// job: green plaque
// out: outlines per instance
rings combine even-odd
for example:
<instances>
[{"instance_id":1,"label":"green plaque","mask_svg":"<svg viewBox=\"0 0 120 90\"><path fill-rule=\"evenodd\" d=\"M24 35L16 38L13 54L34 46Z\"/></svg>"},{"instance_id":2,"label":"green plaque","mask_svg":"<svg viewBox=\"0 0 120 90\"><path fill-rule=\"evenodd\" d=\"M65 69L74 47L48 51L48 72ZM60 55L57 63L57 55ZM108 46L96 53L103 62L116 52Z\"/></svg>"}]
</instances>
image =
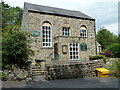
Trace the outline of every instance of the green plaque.
<instances>
[{"instance_id":1,"label":"green plaque","mask_svg":"<svg viewBox=\"0 0 120 90\"><path fill-rule=\"evenodd\" d=\"M31 31L31 36L36 37L40 36L40 32L33 30L35 31Z\"/></svg>"},{"instance_id":2,"label":"green plaque","mask_svg":"<svg viewBox=\"0 0 120 90\"><path fill-rule=\"evenodd\" d=\"M81 47L81 51L87 51L87 44L83 43L79 46Z\"/></svg>"}]
</instances>

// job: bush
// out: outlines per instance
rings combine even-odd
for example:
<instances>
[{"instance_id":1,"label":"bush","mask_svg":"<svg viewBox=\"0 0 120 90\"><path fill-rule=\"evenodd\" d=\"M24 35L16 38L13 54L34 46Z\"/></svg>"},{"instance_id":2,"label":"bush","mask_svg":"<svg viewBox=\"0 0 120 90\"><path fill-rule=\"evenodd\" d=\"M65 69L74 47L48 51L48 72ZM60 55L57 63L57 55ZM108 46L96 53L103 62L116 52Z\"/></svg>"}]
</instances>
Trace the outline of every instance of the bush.
<instances>
[{"instance_id":1,"label":"bush","mask_svg":"<svg viewBox=\"0 0 120 90\"><path fill-rule=\"evenodd\" d=\"M109 69L110 71L110 76L116 77L120 78L120 61L118 60L119 61L114 61L110 67Z\"/></svg>"},{"instance_id":2,"label":"bush","mask_svg":"<svg viewBox=\"0 0 120 90\"><path fill-rule=\"evenodd\" d=\"M113 56L113 52L109 50L106 50L104 53L105 56L108 57L112 57Z\"/></svg>"},{"instance_id":3,"label":"bush","mask_svg":"<svg viewBox=\"0 0 120 90\"><path fill-rule=\"evenodd\" d=\"M109 46L105 49L107 50L111 50L113 53L113 57L116 58L120 58L120 44L113 44Z\"/></svg>"},{"instance_id":4,"label":"bush","mask_svg":"<svg viewBox=\"0 0 120 90\"><path fill-rule=\"evenodd\" d=\"M7 77L7 75L2 72L0 72L0 78L2 79L6 79Z\"/></svg>"},{"instance_id":5,"label":"bush","mask_svg":"<svg viewBox=\"0 0 120 90\"><path fill-rule=\"evenodd\" d=\"M3 36L2 39L2 60L3 66L5 66L10 65L8 66L15 64L19 66L20 67L25 66L28 62L28 61L33 54L33 52L30 47L30 42L32 41L28 39L29 35L27 32L23 32L20 28L19 26L11 25L13 26L8 26L5 28L4 28L2 32L3 32L2 35Z\"/></svg>"},{"instance_id":6,"label":"bush","mask_svg":"<svg viewBox=\"0 0 120 90\"><path fill-rule=\"evenodd\" d=\"M90 60L102 59L106 59L107 58L103 55L96 55L94 56L90 56Z\"/></svg>"},{"instance_id":7,"label":"bush","mask_svg":"<svg viewBox=\"0 0 120 90\"><path fill-rule=\"evenodd\" d=\"M90 60L93 60L102 59L105 64L106 64L107 60L107 57L104 55L97 55L93 56L90 56Z\"/></svg>"}]
</instances>

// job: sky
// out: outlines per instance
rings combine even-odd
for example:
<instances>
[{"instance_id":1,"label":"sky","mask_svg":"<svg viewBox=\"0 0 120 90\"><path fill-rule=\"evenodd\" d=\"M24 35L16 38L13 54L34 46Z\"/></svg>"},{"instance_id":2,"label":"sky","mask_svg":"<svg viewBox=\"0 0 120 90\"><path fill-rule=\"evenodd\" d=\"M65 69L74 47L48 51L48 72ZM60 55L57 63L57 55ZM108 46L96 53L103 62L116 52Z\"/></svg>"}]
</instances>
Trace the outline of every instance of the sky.
<instances>
[{"instance_id":1,"label":"sky","mask_svg":"<svg viewBox=\"0 0 120 90\"><path fill-rule=\"evenodd\" d=\"M2 0L6 3L11 6L15 6L14 7L18 6L22 8L23 8L24 4L24 2L28 2L29 3L42 5L47 6L56 7L65 9L74 10L80 11L95 19L96 19L96 31L100 30L100 28L104 27L112 32L113 34L118 35L118 4L119 0Z\"/></svg>"}]
</instances>

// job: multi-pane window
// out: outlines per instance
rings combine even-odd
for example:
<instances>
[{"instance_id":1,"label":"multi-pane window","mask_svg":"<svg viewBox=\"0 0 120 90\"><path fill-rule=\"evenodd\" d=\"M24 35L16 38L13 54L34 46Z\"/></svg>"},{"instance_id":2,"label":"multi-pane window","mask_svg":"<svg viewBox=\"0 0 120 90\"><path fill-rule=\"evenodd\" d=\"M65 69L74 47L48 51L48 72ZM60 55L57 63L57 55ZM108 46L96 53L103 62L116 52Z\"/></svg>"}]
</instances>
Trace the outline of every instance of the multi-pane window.
<instances>
[{"instance_id":1,"label":"multi-pane window","mask_svg":"<svg viewBox=\"0 0 120 90\"><path fill-rule=\"evenodd\" d=\"M64 27L62 31L62 35L65 36L70 36L70 28L68 28Z\"/></svg>"},{"instance_id":2,"label":"multi-pane window","mask_svg":"<svg viewBox=\"0 0 120 90\"><path fill-rule=\"evenodd\" d=\"M81 27L80 32L80 37L87 37L87 31L85 27Z\"/></svg>"},{"instance_id":3,"label":"multi-pane window","mask_svg":"<svg viewBox=\"0 0 120 90\"><path fill-rule=\"evenodd\" d=\"M69 56L70 60L78 60L79 58L79 43L70 43L69 46Z\"/></svg>"},{"instance_id":4,"label":"multi-pane window","mask_svg":"<svg viewBox=\"0 0 120 90\"><path fill-rule=\"evenodd\" d=\"M48 25L44 24L42 27L42 46L45 47L51 47L52 45L52 34L51 27L48 23Z\"/></svg>"}]
</instances>

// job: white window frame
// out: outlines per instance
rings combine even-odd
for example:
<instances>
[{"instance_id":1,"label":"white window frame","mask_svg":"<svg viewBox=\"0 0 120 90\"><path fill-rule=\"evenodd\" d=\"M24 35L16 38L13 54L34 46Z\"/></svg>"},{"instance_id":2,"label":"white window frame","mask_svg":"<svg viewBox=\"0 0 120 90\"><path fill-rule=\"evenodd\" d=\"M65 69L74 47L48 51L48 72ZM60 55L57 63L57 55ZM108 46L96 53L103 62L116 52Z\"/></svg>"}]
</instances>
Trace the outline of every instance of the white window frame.
<instances>
[{"instance_id":1,"label":"white window frame","mask_svg":"<svg viewBox=\"0 0 120 90\"><path fill-rule=\"evenodd\" d=\"M42 47L52 47L52 28L50 24L49 23L47 24L43 24L42 27ZM44 30L45 33L43 33ZM43 36L44 34L44 38ZM44 28L43 29L43 27L44 27ZM50 32L50 33L49 34L49 32ZM44 40L44 41L43 42L43 40ZM45 45L44 46L44 44L45 44ZM48 45L47 46L47 44L48 44Z\"/></svg>"},{"instance_id":2,"label":"white window frame","mask_svg":"<svg viewBox=\"0 0 120 90\"><path fill-rule=\"evenodd\" d=\"M80 29L80 37L87 37L87 29L86 28L82 26ZM82 35L81 36L81 34L82 34Z\"/></svg>"},{"instance_id":3,"label":"white window frame","mask_svg":"<svg viewBox=\"0 0 120 90\"><path fill-rule=\"evenodd\" d=\"M80 52L79 54L80 48L79 43L70 43L68 44L69 50L69 59L72 60L79 60L80 58ZM70 45L70 44L74 45L72 44L77 44L77 48L78 48L76 52L76 45L75 47L75 51L73 51L73 46L71 46L72 47L72 51L70 49ZM78 57L77 59L77 55L73 54L74 53L78 52L76 53L78 53ZM72 52L72 56L70 53ZM75 59L74 57L75 55ZM70 58L71 57L73 58Z\"/></svg>"},{"instance_id":4,"label":"white window frame","mask_svg":"<svg viewBox=\"0 0 120 90\"><path fill-rule=\"evenodd\" d=\"M63 27L62 30L62 36L66 36L70 36L70 28L68 27ZM67 35L66 34L67 32Z\"/></svg>"}]
</instances>

